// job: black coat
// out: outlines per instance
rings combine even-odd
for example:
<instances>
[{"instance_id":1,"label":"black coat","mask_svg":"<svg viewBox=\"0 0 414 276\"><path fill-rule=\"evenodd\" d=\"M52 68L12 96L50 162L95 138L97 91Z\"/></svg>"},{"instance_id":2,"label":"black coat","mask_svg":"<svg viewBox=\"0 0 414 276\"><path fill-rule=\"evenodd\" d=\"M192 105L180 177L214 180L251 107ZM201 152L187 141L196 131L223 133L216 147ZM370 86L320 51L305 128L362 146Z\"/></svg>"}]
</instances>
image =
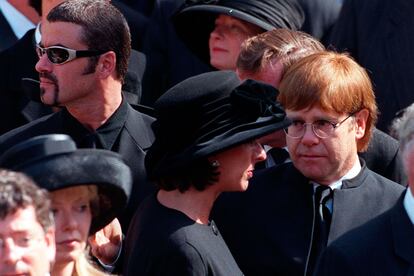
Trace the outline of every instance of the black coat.
<instances>
[{"instance_id":1,"label":"black coat","mask_svg":"<svg viewBox=\"0 0 414 276\"><path fill-rule=\"evenodd\" d=\"M357 62L367 69L372 79L380 114L377 127L388 133L388 127L396 112L414 102L413 88L414 84L414 10L414 2L403 0L371 0L367 1L355 0L346 0L343 5L342 11L332 32L331 44L340 51L344 50L350 52Z\"/></svg>"},{"instance_id":2,"label":"black coat","mask_svg":"<svg viewBox=\"0 0 414 276\"><path fill-rule=\"evenodd\" d=\"M28 78L38 80L38 74L35 68L38 58L35 49L35 37L34 39L35 28L27 32L17 43L8 49L0 53L0 134L1 134L48 114L53 111L35 99L40 97L38 85L29 86L22 83L22 78ZM125 84L123 85L124 95L128 102L132 104L138 104L141 97L141 81L145 68L145 55L136 51L131 51L127 74L125 78Z\"/></svg>"},{"instance_id":3,"label":"black coat","mask_svg":"<svg viewBox=\"0 0 414 276\"><path fill-rule=\"evenodd\" d=\"M147 58L147 66L143 81L143 95L142 103L146 105L152 106L157 99L172 86L189 77L209 71L211 71L211 67L204 63L193 54L178 37L170 19L173 14L185 0L156 0L154 4L154 10L149 22L147 32L144 41L143 51Z\"/></svg>"},{"instance_id":4,"label":"black coat","mask_svg":"<svg viewBox=\"0 0 414 276\"><path fill-rule=\"evenodd\" d=\"M396 276L414 275L414 227L403 205L403 195L398 203L389 211L360 227L348 233L330 245L324 253L318 268L316 275L357 276L373 275Z\"/></svg>"},{"instance_id":5,"label":"black coat","mask_svg":"<svg viewBox=\"0 0 414 276\"><path fill-rule=\"evenodd\" d=\"M7 20L4 16L2 12L0 10L0 52L12 46L18 39L14 33L10 25Z\"/></svg>"},{"instance_id":6,"label":"black coat","mask_svg":"<svg viewBox=\"0 0 414 276\"><path fill-rule=\"evenodd\" d=\"M123 157L125 162L131 168L133 175L133 187L127 209L123 214L121 221L123 229L127 229L129 221L139 204L150 192L154 191L155 186L147 181L144 160L146 151L152 143L154 138L150 124L153 122L153 118L138 112L132 108L128 103L127 110L126 121L112 148L107 149L118 153ZM72 137L79 147L80 141L83 137L76 137L74 133L69 133L63 122L65 121L63 113L65 109L56 113L42 117L25 125L0 136L0 154L14 145L31 137L46 134L60 133L67 134Z\"/></svg>"},{"instance_id":7,"label":"black coat","mask_svg":"<svg viewBox=\"0 0 414 276\"><path fill-rule=\"evenodd\" d=\"M373 132L367 151L359 154L360 157L366 162L366 166L371 170L391 180L406 186L406 179L405 174L403 170L403 166L401 156L399 149L399 142L391 136L376 128L374 128Z\"/></svg>"},{"instance_id":8,"label":"black coat","mask_svg":"<svg viewBox=\"0 0 414 276\"><path fill-rule=\"evenodd\" d=\"M213 212L213 217L231 251L242 271L247 275L304 275L305 266L312 239L313 213L313 186L291 163L264 170L251 180L248 190L244 193L235 193L223 194L216 202ZM392 207L396 202L403 191L403 187L372 172L364 166L361 171L354 179L343 181L342 189L334 190L333 197L333 209L332 220L328 240L328 245L348 231L357 227ZM313 270L314 266L307 269Z\"/></svg>"}]
</instances>

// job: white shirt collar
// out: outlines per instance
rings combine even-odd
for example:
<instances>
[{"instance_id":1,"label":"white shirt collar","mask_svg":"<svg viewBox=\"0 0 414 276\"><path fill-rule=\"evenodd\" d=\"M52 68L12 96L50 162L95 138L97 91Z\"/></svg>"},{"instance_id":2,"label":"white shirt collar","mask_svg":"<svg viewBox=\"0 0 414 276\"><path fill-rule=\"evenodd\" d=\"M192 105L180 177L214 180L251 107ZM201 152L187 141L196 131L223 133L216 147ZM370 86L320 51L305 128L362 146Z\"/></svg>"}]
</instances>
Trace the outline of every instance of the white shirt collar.
<instances>
[{"instance_id":1,"label":"white shirt collar","mask_svg":"<svg viewBox=\"0 0 414 276\"><path fill-rule=\"evenodd\" d=\"M360 163L359 160L358 160L350 170L342 177L338 180L328 185L332 190L336 189L340 189L342 186L342 181L354 178L355 177L359 174L362 168ZM318 185L321 185L317 183L312 181L313 185L315 190Z\"/></svg>"},{"instance_id":2,"label":"white shirt collar","mask_svg":"<svg viewBox=\"0 0 414 276\"><path fill-rule=\"evenodd\" d=\"M35 40L36 44L40 44L41 40L41 33L40 29L41 25L39 22L36 26L35 35Z\"/></svg>"},{"instance_id":3,"label":"white shirt collar","mask_svg":"<svg viewBox=\"0 0 414 276\"><path fill-rule=\"evenodd\" d=\"M34 28L35 26L29 19L20 12L6 0L0 0L0 10L9 24L14 33L18 39L19 39L24 36L25 33L29 30Z\"/></svg>"},{"instance_id":4,"label":"white shirt collar","mask_svg":"<svg viewBox=\"0 0 414 276\"><path fill-rule=\"evenodd\" d=\"M412 223L414 224L414 198L411 192L411 190L408 186L404 199L403 204L406 211Z\"/></svg>"}]
</instances>

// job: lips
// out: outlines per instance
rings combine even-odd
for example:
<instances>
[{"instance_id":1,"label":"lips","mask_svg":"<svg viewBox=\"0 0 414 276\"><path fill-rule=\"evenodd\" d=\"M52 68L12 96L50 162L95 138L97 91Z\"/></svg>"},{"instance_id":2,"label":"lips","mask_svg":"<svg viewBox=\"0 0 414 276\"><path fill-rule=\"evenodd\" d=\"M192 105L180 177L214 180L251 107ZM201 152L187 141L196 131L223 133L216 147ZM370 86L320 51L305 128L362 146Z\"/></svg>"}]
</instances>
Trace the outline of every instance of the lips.
<instances>
[{"instance_id":1,"label":"lips","mask_svg":"<svg viewBox=\"0 0 414 276\"><path fill-rule=\"evenodd\" d=\"M66 246L74 246L79 243L79 240L75 239L68 239L61 241L57 242L57 245Z\"/></svg>"},{"instance_id":2,"label":"lips","mask_svg":"<svg viewBox=\"0 0 414 276\"><path fill-rule=\"evenodd\" d=\"M228 51L223 48L217 47L213 47L212 50L214 52L226 52Z\"/></svg>"}]
</instances>

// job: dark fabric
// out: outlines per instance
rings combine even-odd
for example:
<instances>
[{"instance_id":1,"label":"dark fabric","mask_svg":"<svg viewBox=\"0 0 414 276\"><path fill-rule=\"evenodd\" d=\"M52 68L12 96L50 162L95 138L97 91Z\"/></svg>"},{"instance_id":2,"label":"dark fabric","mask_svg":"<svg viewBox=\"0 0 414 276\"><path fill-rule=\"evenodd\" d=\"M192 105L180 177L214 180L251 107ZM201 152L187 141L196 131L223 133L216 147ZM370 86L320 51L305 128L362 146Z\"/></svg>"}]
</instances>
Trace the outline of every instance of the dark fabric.
<instances>
[{"instance_id":1,"label":"dark fabric","mask_svg":"<svg viewBox=\"0 0 414 276\"><path fill-rule=\"evenodd\" d=\"M374 85L374 90L380 113L377 127L387 133L388 127L397 112L414 102L414 94L412 90L414 83L414 49L414 2L403 0L372 0L368 1L352 0L345 0L343 6L342 11L332 32L331 44L341 51L349 51L359 64L367 69Z\"/></svg>"},{"instance_id":2,"label":"dark fabric","mask_svg":"<svg viewBox=\"0 0 414 276\"><path fill-rule=\"evenodd\" d=\"M38 74L35 70L35 65L38 60L35 50L35 42L34 38L35 28L25 34L14 46L0 53L0 75L2 79L0 82L0 135L23 124L52 112L50 108L46 107L40 103L31 101L26 97L21 80L24 77L30 78L38 80Z\"/></svg>"},{"instance_id":3,"label":"dark fabric","mask_svg":"<svg viewBox=\"0 0 414 276\"><path fill-rule=\"evenodd\" d=\"M263 29L263 31L270 30L274 28L285 28L295 30L299 30L303 24L304 18L303 11L297 0L263 0L259 1L255 0L217 0L209 1L187 0L185 3L172 18L177 34L186 45L192 51L202 60L209 65L209 52L208 43L210 34L214 27L214 21L218 14L225 14L251 23Z\"/></svg>"},{"instance_id":4,"label":"dark fabric","mask_svg":"<svg viewBox=\"0 0 414 276\"><path fill-rule=\"evenodd\" d=\"M0 11L0 52L10 47L15 43L16 43L18 39L14 33L10 25L7 20L4 16L1 10Z\"/></svg>"},{"instance_id":5,"label":"dark fabric","mask_svg":"<svg viewBox=\"0 0 414 276\"><path fill-rule=\"evenodd\" d=\"M414 227L407 214L403 204L403 195L395 206L389 211L358 228L346 234L331 244L325 252L318 267L316 275L357 276L373 275L382 276L390 275L397 276L414 275Z\"/></svg>"},{"instance_id":6,"label":"dark fabric","mask_svg":"<svg viewBox=\"0 0 414 276\"><path fill-rule=\"evenodd\" d=\"M222 194L216 202L213 211L212 217L217 223L225 240L242 271L247 275L304 275L305 268L312 239L313 211L313 185L290 162L281 166L267 169L257 173L251 181L248 190L244 193ZM362 170L355 178L343 182L342 189L333 191L333 208L332 219L328 239L328 245L346 232L359 226L389 209L394 205L404 190L402 186L380 176L366 168L364 164Z\"/></svg>"},{"instance_id":7,"label":"dark fabric","mask_svg":"<svg viewBox=\"0 0 414 276\"><path fill-rule=\"evenodd\" d=\"M150 177L159 178L173 175L178 171L183 171L193 162L229 148L252 140L288 126L291 122L287 117L282 106L275 100L278 93L276 89L269 85L251 80L246 81L240 84L240 80L233 71L217 71L203 74L190 78L178 84L165 93L155 104L155 110L157 119L153 126L156 139L148 152L145 162L147 172Z\"/></svg>"},{"instance_id":8,"label":"dark fabric","mask_svg":"<svg viewBox=\"0 0 414 276\"><path fill-rule=\"evenodd\" d=\"M39 84L26 85L27 83L22 82L22 78L28 78L39 81L38 74L35 69L35 65L38 59L35 49L35 40L34 38L35 28L27 32L14 46L0 53L0 74L1 78L0 85L0 134L1 134L39 118L52 112L51 108L46 106L39 102L40 96ZM133 101L130 104L138 104L141 97L141 78L143 74L145 66L145 58L142 53L132 51L123 88L126 94L125 99Z\"/></svg>"},{"instance_id":9,"label":"dark fabric","mask_svg":"<svg viewBox=\"0 0 414 276\"><path fill-rule=\"evenodd\" d=\"M283 148L271 148L267 153L268 157L266 158L272 158L273 162L274 160L275 165L281 165L286 162L285 161L289 159L289 154L287 150Z\"/></svg>"},{"instance_id":10,"label":"dark fabric","mask_svg":"<svg viewBox=\"0 0 414 276\"><path fill-rule=\"evenodd\" d=\"M126 19L129 26L130 31L131 35L131 47L137 51L141 50L142 46L142 39L146 30L148 23L148 16L142 13L141 11L135 10L123 3L123 1L112 0L112 4L119 9Z\"/></svg>"},{"instance_id":11,"label":"dark fabric","mask_svg":"<svg viewBox=\"0 0 414 276\"><path fill-rule=\"evenodd\" d=\"M78 147L83 148L100 148L108 150L112 149L120 134L126 122L129 108L128 104L124 101L114 114L101 126L92 133L87 129L75 118L65 109L62 110L63 125L62 127L64 133L70 133L73 138L77 143Z\"/></svg>"},{"instance_id":12,"label":"dark fabric","mask_svg":"<svg viewBox=\"0 0 414 276\"><path fill-rule=\"evenodd\" d=\"M147 66L143 81L143 87L142 104L153 106L154 102L166 91L174 85L187 78L204 72L211 71L211 67L200 60L191 52L178 37L170 19L171 16L185 0L156 0L154 6L154 11L150 19L144 41L143 51L147 57Z\"/></svg>"},{"instance_id":13,"label":"dark fabric","mask_svg":"<svg viewBox=\"0 0 414 276\"><path fill-rule=\"evenodd\" d=\"M342 5L342 0L298 0L304 12L305 16L305 20L300 30L310 34L317 39L327 46L327 41L330 36L333 27L340 13Z\"/></svg>"},{"instance_id":14,"label":"dark fabric","mask_svg":"<svg viewBox=\"0 0 414 276\"><path fill-rule=\"evenodd\" d=\"M407 182L405 174L403 170L402 158L401 154L399 150L399 142L395 139L389 135L376 128L375 128L368 147L367 151L359 154L360 157L365 160L367 167L373 171L391 180L406 186Z\"/></svg>"},{"instance_id":15,"label":"dark fabric","mask_svg":"<svg viewBox=\"0 0 414 276\"><path fill-rule=\"evenodd\" d=\"M125 265L123 270L125 275L192 275L216 275L229 276L242 274L227 247L213 221L208 225L198 224L179 211L165 207L159 203L154 193L144 201L135 215L133 227L129 229L125 243L126 247Z\"/></svg>"},{"instance_id":16,"label":"dark fabric","mask_svg":"<svg viewBox=\"0 0 414 276\"><path fill-rule=\"evenodd\" d=\"M116 127L112 128L110 124L102 128L110 131L102 136L106 146L111 145L108 142L112 136L111 131L119 132L111 148L106 149L119 153L127 164L133 173L133 185L129 202L127 208L121 218L121 222L123 229L127 229L130 220L139 204L147 194L154 190L155 186L147 181L144 165L144 159L146 151L149 147L154 139L152 130L150 126L154 119L136 111L127 103L123 102L121 107L117 111L122 112L126 108L126 113L124 118L119 118L119 121L124 121L123 127L120 130ZM67 134L79 145L88 133L77 121L78 127L71 125L69 122L75 123L67 111L63 110L54 114L45 116L0 136L0 153L4 151L17 143L37 135L58 133ZM117 112L112 117L117 119Z\"/></svg>"},{"instance_id":17,"label":"dark fabric","mask_svg":"<svg viewBox=\"0 0 414 276\"><path fill-rule=\"evenodd\" d=\"M326 204L329 199L332 199L332 190L328 186L324 186L320 185L315 189L314 198L314 206L315 222L313 230L314 232L314 237L311 248L311 252L307 271L307 275L313 275L313 270L321 254L326 247L328 239L331 220L332 216Z\"/></svg>"}]
</instances>

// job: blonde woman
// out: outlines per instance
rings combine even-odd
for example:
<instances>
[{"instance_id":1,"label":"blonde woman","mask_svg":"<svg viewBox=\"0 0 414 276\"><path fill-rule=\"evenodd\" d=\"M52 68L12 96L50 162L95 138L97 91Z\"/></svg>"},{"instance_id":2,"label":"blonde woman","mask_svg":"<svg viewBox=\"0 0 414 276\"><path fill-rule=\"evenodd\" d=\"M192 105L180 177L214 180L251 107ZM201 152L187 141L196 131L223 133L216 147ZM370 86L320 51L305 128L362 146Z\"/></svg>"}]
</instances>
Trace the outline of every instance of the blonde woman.
<instances>
[{"instance_id":1,"label":"blonde woman","mask_svg":"<svg viewBox=\"0 0 414 276\"><path fill-rule=\"evenodd\" d=\"M39 186L50 191L55 222L56 257L51 272L51 276L59 276L108 275L91 261L87 249L88 237L95 233L113 220L126 204L131 188L131 173L129 168L116 153L104 150L88 149L77 149L73 141L69 136L55 134L35 137L13 147L0 157L0 166L23 172L32 177Z\"/></svg>"}]
</instances>

